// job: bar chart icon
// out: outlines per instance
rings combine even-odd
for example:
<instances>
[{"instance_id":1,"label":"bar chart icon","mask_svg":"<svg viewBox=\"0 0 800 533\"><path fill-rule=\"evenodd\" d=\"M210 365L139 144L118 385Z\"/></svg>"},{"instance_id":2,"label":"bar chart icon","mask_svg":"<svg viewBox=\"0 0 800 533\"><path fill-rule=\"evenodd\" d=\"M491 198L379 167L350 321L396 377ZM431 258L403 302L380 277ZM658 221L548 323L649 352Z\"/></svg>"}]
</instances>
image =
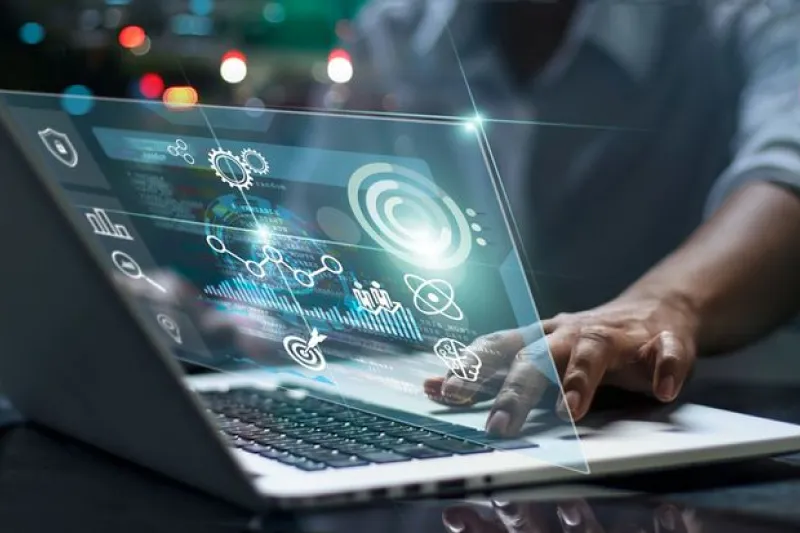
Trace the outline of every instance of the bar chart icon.
<instances>
[{"instance_id":1,"label":"bar chart icon","mask_svg":"<svg viewBox=\"0 0 800 533\"><path fill-rule=\"evenodd\" d=\"M364 332L387 335L413 341L423 341L423 336L411 312L405 308L401 308L391 315L383 314L377 315L361 310L346 310L342 313L336 306L326 309L319 307L301 307L296 300L285 294L279 294L272 288L239 275L235 278L223 281L217 285L207 285L203 292L208 296L216 299L221 298L260 308L273 310L325 321L334 324L341 324Z\"/></svg>"},{"instance_id":2,"label":"bar chart icon","mask_svg":"<svg viewBox=\"0 0 800 533\"><path fill-rule=\"evenodd\" d=\"M95 234L116 239L129 240L134 240L127 228L122 224L114 224L104 209L99 208L95 208L92 212L85 215L91 226Z\"/></svg>"}]
</instances>

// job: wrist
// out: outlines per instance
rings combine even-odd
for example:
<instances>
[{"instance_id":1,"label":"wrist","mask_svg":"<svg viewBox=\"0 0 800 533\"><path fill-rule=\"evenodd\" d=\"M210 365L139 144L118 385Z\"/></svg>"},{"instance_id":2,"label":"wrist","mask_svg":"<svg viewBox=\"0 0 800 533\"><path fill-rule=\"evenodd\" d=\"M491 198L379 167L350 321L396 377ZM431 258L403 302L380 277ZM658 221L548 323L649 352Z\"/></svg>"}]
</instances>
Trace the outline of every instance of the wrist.
<instances>
[{"instance_id":1,"label":"wrist","mask_svg":"<svg viewBox=\"0 0 800 533\"><path fill-rule=\"evenodd\" d=\"M691 294L682 290L655 284L637 283L619 296L619 300L627 302L647 302L647 306L653 310L652 315L654 320L665 329L673 330L687 341L692 342L697 349L703 349L702 343L703 318L701 308Z\"/></svg>"}]
</instances>

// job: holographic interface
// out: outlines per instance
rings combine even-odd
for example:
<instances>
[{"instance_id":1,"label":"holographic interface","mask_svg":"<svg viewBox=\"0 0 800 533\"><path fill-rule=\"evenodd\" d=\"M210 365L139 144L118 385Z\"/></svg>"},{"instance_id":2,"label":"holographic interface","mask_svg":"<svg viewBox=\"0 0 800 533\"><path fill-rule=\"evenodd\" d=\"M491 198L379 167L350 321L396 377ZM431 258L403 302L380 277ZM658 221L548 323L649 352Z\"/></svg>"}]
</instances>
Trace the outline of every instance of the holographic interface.
<instances>
[{"instance_id":1,"label":"holographic interface","mask_svg":"<svg viewBox=\"0 0 800 533\"><path fill-rule=\"evenodd\" d=\"M431 377L453 375L473 384L494 368L472 345L480 336L539 323L500 187L477 123L452 120L420 121L314 113L264 111L256 116L238 109L195 106L175 111L157 102L96 101L89 114L67 116L55 97L23 94L0 94L17 132L74 209L77 222L99 247L110 272L151 297L140 300L142 315L181 360L226 371L250 371L288 381L382 403L439 423L482 429L491 404L479 404L469 412L453 413L427 396L422 384ZM541 427L562 433L574 447L572 455L554 457L537 450L537 458L572 466L583 462L571 422L551 417L560 388L546 351L540 363L547 391ZM242 323L241 333L262 344L256 352L212 343L207 324L197 320L193 305L214 309ZM165 271L182 277L194 290L192 303L169 301L171 285L162 280Z\"/></svg>"}]
</instances>

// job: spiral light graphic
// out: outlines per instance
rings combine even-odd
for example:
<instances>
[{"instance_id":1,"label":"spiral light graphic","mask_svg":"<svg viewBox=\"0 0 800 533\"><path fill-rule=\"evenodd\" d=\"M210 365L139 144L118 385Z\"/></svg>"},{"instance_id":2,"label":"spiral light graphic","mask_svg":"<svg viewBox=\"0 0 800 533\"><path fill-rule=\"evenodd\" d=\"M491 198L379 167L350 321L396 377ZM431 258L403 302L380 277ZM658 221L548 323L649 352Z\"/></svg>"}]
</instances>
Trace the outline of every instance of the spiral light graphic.
<instances>
[{"instance_id":1,"label":"spiral light graphic","mask_svg":"<svg viewBox=\"0 0 800 533\"><path fill-rule=\"evenodd\" d=\"M367 234L389 253L410 264L432 269L446 270L460 265L468 258L472 245L471 231L468 221L455 202L436 185L417 171L399 165L384 163L372 163L363 166L354 172L348 183L348 197L351 208L358 222Z\"/></svg>"}]
</instances>

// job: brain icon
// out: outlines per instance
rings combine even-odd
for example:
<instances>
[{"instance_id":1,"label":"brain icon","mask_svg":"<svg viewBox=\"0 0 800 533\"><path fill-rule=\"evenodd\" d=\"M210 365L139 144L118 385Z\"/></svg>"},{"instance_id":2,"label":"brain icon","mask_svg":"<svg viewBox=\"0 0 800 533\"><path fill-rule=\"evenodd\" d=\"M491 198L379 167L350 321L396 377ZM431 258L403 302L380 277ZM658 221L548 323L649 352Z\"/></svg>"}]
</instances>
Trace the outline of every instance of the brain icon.
<instances>
[{"instance_id":1,"label":"brain icon","mask_svg":"<svg viewBox=\"0 0 800 533\"><path fill-rule=\"evenodd\" d=\"M454 339L444 338L438 341L434 347L434 353L442 360L452 373L461 379L472 382L477 381L482 363L480 358L464 344Z\"/></svg>"}]
</instances>

